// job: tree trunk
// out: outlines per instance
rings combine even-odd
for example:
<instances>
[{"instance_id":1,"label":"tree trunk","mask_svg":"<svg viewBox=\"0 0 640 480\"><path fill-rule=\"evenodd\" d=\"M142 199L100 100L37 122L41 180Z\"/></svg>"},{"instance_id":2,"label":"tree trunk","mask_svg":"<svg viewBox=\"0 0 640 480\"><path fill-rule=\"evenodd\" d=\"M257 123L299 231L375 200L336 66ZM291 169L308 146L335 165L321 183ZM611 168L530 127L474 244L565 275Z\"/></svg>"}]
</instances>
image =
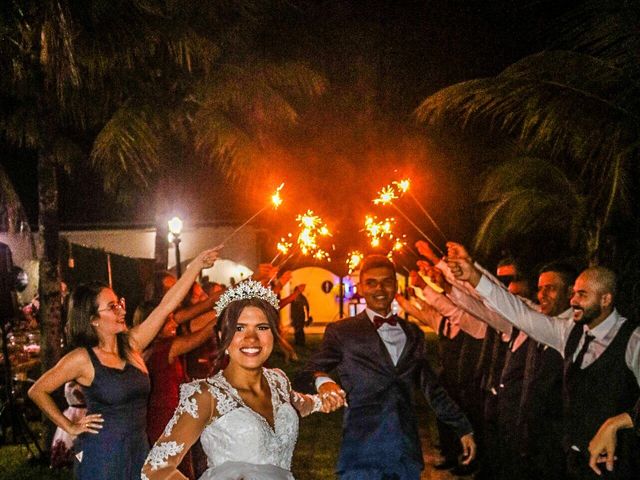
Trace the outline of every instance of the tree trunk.
<instances>
[{"instance_id":1,"label":"tree trunk","mask_svg":"<svg viewBox=\"0 0 640 480\"><path fill-rule=\"evenodd\" d=\"M156 230L155 241L155 271L167 270L168 266L168 216L168 205L167 198L162 193L164 189L161 181L156 187L156 191L154 195L155 199L155 226Z\"/></svg>"},{"instance_id":2,"label":"tree trunk","mask_svg":"<svg viewBox=\"0 0 640 480\"><path fill-rule=\"evenodd\" d=\"M41 349L40 354L42 371L46 371L55 365L60 358L62 353L61 342L62 337L61 326L61 277L59 265L59 229L58 206L58 192L56 164L50 154L40 151L38 161L39 230L39 235L41 246L39 262L39 292L40 308L38 315L41 333ZM54 424L50 422L45 422L46 427L45 436L45 450L49 449L55 428Z\"/></svg>"}]
</instances>

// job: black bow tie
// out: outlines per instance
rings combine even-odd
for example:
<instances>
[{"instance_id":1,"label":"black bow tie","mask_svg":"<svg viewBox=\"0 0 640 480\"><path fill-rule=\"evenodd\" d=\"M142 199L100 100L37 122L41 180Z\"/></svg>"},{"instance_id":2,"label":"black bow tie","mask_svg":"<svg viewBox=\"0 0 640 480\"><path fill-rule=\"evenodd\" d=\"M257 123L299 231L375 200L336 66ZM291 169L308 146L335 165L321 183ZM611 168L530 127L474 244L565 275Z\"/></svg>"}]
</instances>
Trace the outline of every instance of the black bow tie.
<instances>
[{"instance_id":1,"label":"black bow tie","mask_svg":"<svg viewBox=\"0 0 640 480\"><path fill-rule=\"evenodd\" d=\"M395 315L385 318L377 315L373 317L373 322L376 329L379 329L383 324L387 323L392 326L396 326L398 322L397 318Z\"/></svg>"}]
</instances>

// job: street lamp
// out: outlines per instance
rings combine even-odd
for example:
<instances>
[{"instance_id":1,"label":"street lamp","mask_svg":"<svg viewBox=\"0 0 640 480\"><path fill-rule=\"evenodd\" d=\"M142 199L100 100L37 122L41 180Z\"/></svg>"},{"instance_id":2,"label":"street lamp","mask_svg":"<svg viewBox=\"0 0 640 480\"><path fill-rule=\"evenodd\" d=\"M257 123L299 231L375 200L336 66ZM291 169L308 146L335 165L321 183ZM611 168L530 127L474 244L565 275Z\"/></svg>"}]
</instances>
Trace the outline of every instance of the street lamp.
<instances>
[{"instance_id":1,"label":"street lamp","mask_svg":"<svg viewBox=\"0 0 640 480\"><path fill-rule=\"evenodd\" d=\"M182 220L176 216L168 220L168 226L170 233L170 240L174 243L175 247L176 270L176 274L179 279L181 276L181 269L180 254L179 245L181 240L180 235L182 230L183 224Z\"/></svg>"}]
</instances>

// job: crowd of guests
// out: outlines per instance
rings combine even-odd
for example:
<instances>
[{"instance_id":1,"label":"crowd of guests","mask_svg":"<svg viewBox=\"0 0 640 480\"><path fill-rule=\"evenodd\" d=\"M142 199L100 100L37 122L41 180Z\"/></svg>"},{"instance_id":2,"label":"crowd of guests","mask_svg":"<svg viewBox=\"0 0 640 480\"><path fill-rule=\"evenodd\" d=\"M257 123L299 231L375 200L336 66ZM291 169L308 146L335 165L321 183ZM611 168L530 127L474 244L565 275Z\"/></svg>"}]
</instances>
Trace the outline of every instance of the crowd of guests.
<instances>
[{"instance_id":1,"label":"crowd of guests","mask_svg":"<svg viewBox=\"0 0 640 480\"><path fill-rule=\"evenodd\" d=\"M199 254L179 280L166 272L158 274L145 303L136 311L131 329L125 323L125 303L108 287L98 283L77 286L70 297L68 319L71 351L33 385L28 395L62 431L60 448L71 445L78 479L126 479L141 478L212 478L291 480L290 464L300 416L346 407L338 472L341 480L378 479L417 480L423 467L413 391L423 393L436 413L443 459L436 467L483 479L534 479L639 478L640 330L615 310L616 275L604 267L590 267L579 273L570 262L556 261L541 268L536 279L530 279L512 262L501 262L495 276L473 261L463 246L449 242L447 256L439 259L424 241L415 244L422 258L411 273L411 296L398 296L395 266L384 256L368 256L361 266L358 292L366 299L366 311L328 326L320 347L292 384L283 372L263 368L274 347L279 345L288 361L296 353L281 334L277 310L291 303L296 344L304 345L304 326L311 320L302 285L282 300L273 293L290 280L290 274L278 276L269 265L261 267L255 278L226 290L211 284L205 293L195 281L202 268L210 267L219 253L215 248ZM425 338L415 324L393 314L391 306L394 299L413 318L437 331L440 367L436 372L429 363ZM51 394L66 384L76 412L61 412Z\"/></svg>"},{"instance_id":2,"label":"crowd of guests","mask_svg":"<svg viewBox=\"0 0 640 480\"><path fill-rule=\"evenodd\" d=\"M463 245L449 243L447 258L438 258L424 241L416 245L423 259L411 275L415 297L397 299L406 311L438 332L442 382L471 418L480 450L476 478L499 479L534 479L639 478L639 437L629 428L637 424L640 375L640 330L635 322L625 320L615 308L616 281L614 272L604 267L589 267L579 274L570 262L556 261L541 268L536 279L529 279L511 261L498 266L497 277L473 262ZM440 468L455 467L458 451L446 428L440 428L444 460Z\"/></svg>"}]
</instances>

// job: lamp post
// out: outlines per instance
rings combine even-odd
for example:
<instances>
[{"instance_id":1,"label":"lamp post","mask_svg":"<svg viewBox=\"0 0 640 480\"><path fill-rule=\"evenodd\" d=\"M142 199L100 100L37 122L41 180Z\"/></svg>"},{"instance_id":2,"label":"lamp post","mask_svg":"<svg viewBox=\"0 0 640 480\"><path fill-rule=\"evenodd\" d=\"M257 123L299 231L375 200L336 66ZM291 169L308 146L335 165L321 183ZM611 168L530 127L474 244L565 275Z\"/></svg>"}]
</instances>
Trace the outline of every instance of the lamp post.
<instances>
[{"instance_id":1,"label":"lamp post","mask_svg":"<svg viewBox=\"0 0 640 480\"><path fill-rule=\"evenodd\" d=\"M181 276L181 266L179 245L181 240L180 235L182 230L183 224L182 220L176 216L168 220L168 226L170 233L170 240L174 243L175 247L176 273L176 275L179 279Z\"/></svg>"}]
</instances>

